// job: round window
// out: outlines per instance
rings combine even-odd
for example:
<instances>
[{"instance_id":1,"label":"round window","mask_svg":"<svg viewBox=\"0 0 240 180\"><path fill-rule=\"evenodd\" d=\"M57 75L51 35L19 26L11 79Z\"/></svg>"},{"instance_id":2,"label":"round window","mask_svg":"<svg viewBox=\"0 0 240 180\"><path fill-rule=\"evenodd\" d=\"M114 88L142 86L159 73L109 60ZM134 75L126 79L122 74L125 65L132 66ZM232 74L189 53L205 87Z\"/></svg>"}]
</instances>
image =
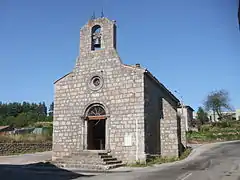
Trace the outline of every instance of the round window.
<instances>
[{"instance_id":1,"label":"round window","mask_svg":"<svg viewBox=\"0 0 240 180\"><path fill-rule=\"evenodd\" d=\"M98 77L93 77L92 82L92 84L96 87L100 85L100 78Z\"/></svg>"},{"instance_id":2,"label":"round window","mask_svg":"<svg viewBox=\"0 0 240 180\"><path fill-rule=\"evenodd\" d=\"M102 77L98 75L95 75L90 78L89 85L90 89L95 90L99 90L103 85L103 78Z\"/></svg>"}]
</instances>

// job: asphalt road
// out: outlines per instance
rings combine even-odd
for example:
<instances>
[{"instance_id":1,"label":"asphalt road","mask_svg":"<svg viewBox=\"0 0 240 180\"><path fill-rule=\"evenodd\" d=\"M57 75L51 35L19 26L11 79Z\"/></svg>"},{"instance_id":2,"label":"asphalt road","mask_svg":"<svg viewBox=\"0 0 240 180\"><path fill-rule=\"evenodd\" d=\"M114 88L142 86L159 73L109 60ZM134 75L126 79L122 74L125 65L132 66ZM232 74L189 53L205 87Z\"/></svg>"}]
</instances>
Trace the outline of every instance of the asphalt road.
<instances>
[{"instance_id":1,"label":"asphalt road","mask_svg":"<svg viewBox=\"0 0 240 180\"><path fill-rule=\"evenodd\" d=\"M236 143L224 144L220 146L202 154L193 160L186 163L172 165L165 169L157 167L153 168L147 168L140 170L131 172L117 173L109 173L96 176L83 175L81 172L77 173L72 172L68 171L52 166L51 171L50 171L40 167L44 164L39 163L28 165L22 165L0 164L0 179L7 180L70 180L74 179L79 180L240 180L240 142Z\"/></svg>"},{"instance_id":2,"label":"asphalt road","mask_svg":"<svg viewBox=\"0 0 240 180\"><path fill-rule=\"evenodd\" d=\"M195 159L186 163L181 165L177 164L167 168L168 169L159 170L156 168L153 170L150 169L145 171L139 172L124 173L112 174L98 176L87 178L82 177L77 179L100 180L109 180L107 179L120 180L122 179L127 180L240 180L240 142L234 143L224 144L212 149L209 151L202 154Z\"/></svg>"},{"instance_id":3,"label":"asphalt road","mask_svg":"<svg viewBox=\"0 0 240 180\"><path fill-rule=\"evenodd\" d=\"M29 154L14 155L10 156L0 156L0 166L1 164L8 165L6 164L13 165L21 165L33 163L45 161L47 161L51 160L52 156L52 152L51 151L47 151L45 152L41 152Z\"/></svg>"}]
</instances>

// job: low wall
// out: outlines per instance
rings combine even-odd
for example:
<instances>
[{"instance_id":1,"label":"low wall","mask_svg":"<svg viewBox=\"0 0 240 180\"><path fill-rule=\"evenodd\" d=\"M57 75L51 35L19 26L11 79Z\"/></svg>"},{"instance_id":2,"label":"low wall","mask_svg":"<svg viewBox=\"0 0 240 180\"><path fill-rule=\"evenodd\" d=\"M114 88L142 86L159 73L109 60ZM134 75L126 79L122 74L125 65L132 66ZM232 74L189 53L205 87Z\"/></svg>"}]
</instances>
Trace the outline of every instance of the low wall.
<instances>
[{"instance_id":1,"label":"low wall","mask_svg":"<svg viewBox=\"0 0 240 180\"><path fill-rule=\"evenodd\" d=\"M36 152L51 151L52 149L52 143L0 143L0 156L12 155L17 154L32 153Z\"/></svg>"}]
</instances>

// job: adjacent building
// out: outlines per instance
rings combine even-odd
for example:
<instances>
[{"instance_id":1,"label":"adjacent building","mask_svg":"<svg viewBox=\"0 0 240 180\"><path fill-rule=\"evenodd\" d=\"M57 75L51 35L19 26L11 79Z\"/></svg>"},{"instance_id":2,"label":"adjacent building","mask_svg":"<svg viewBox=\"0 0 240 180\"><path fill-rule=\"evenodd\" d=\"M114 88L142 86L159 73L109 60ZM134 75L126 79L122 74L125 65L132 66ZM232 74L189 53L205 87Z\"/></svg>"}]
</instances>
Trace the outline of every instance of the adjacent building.
<instances>
[{"instance_id":1,"label":"adjacent building","mask_svg":"<svg viewBox=\"0 0 240 180\"><path fill-rule=\"evenodd\" d=\"M178 113L181 117L182 115L182 120L185 121L185 130L188 131L189 131L190 127L192 127L193 123L193 115L194 109L192 107L188 106L180 106L178 109Z\"/></svg>"},{"instance_id":2,"label":"adjacent building","mask_svg":"<svg viewBox=\"0 0 240 180\"><path fill-rule=\"evenodd\" d=\"M240 109L237 109L236 112L236 120L240 120Z\"/></svg>"},{"instance_id":3,"label":"adjacent building","mask_svg":"<svg viewBox=\"0 0 240 180\"><path fill-rule=\"evenodd\" d=\"M230 111L222 112L223 116L226 117L231 120L240 120L240 110L238 109L235 111ZM217 113L212 112L214 111L209 111L208 114L209 120L212 122L217 122L219 121L219 117Z\"/></svg>"},{"instance_id":4,"label":"adjacent building","mask_svg":"<svg viewBox=\"0 0 240 180\"><path fill-rule=\"evenodd\" d=\"M4 135L9 134L15 129L11 126L0 126L0 135Z\"/></svg>"}]
</instances>

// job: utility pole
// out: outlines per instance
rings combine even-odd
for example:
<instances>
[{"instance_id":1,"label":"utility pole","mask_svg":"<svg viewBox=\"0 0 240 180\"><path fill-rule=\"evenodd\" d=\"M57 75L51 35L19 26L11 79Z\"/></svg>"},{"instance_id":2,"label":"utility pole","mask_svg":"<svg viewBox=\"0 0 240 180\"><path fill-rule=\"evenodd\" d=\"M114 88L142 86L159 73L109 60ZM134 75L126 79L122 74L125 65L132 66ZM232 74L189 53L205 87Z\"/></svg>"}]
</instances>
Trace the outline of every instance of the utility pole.
<instances>
[{"instance_id":1,"label":"utility pole","mask_svg":"<svg viewBox=\"0 0 240 180\"><path fill-rule=\"evenodd\" d=\"M180 125L182 126L182 121L186 123L185 124L184 131L182 131L182 127L181 128L180 130L182 135L183 132L185 135L184 136L184 140L186 138L186 132L188 129L188 125L184 116L184 109L183 111L184 106L183 97L179 92L175 90L174 92L178 94L179 94L179 95L181 99L180 98L181 109L182 113L181 111L181 120ZM183 145L187 147L187 139L186 142L184 142L185 140L184 141L180 140L185 144Z\"/></svg>"},{"instance_id":2,"label":"utility pole","mask_svg":"<svg viewBox=\"0 0 240 180\"><path fill-rule=\"evenodd\" d=\"M181 110L181 118L184 122L185 120L185 126L187 132L188 126L187 128L187 123L184 117L184 113L183 110L184 106L183 97L177 90L173 91L178 94L179 94L179 95L181 99L180 98Z\"/></svg>"},{"instance_id":3,"label":"utility pole","mask_svg":"<svg viewBox=\"0 0 240 180\"><path fill-rule=\"evenodd\" d=\"M181 97L180 101L182 114L183 117L183 105L184 107L183 101L183 97L179 92L175 90L174 93L175 91L178 95L179 93L180 99Z\"/></svg>"}]
</instances>

